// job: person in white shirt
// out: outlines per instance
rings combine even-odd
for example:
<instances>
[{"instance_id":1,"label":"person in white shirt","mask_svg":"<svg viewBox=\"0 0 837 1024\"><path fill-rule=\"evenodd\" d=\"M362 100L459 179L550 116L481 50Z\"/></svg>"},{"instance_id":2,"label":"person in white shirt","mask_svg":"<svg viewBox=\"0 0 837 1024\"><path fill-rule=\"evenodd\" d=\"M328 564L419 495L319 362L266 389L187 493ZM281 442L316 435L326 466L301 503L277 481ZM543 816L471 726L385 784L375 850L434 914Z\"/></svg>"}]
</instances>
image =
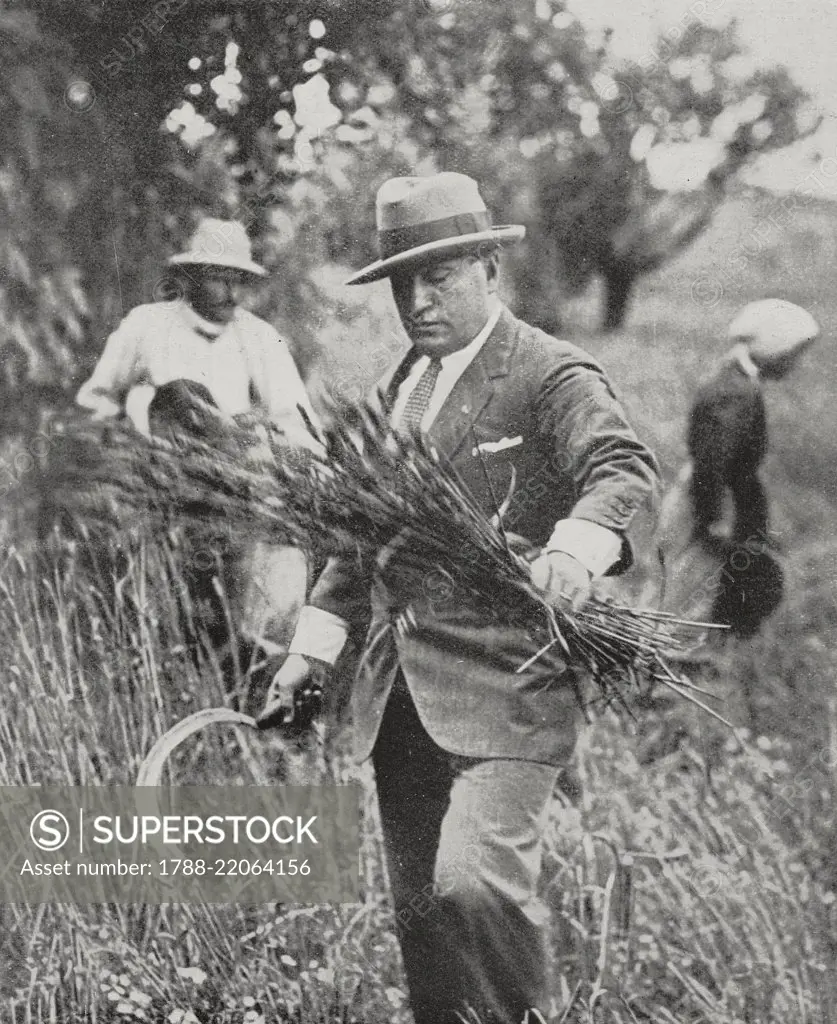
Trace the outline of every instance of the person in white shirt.
<instances>
[{"instance_id":1,"label":"person in white shirt","mask_svg":"<svg viewBox=\"0 0 837 1024\"><path fill-rule=\"evenodd\" d=\"M140 305L130 312L111 335L91 377L81 387L75 401L98 417L126 415L141 432L149 434L148 408L158 387L176 380L189 380L205 386L220 411L230 416L260 410L285 432L292 443L309 446L313 443L300 409L314 422L316 416L288 346L269 324L237 305L238 291L255 277L265 276L266 271L252 260L249 241L241 223L205 218L196 232L187 252L172 257L169 264L175 269L174 286L181 294L173 300Z\"/></svg>"},{"instance_id":2,"label":"person in white shirt","mask_svg":"<svg viewBox=\"0 0 837 1024\"><path fill-rule=\"evenodd\" d=\"M252 259L251 244L242 223L205 217L199 224L186 251L169 259L171 284L178 295L174 299L141 305L132 310L112 333L90 378L80 388L75 402L98 418L126 417L143 435L150 436L155 415L165 422L167 404L175 396L194 394L209 396L223 418L256 412L268 417L292 446L318 447L305 420L316 427L317 418L289 348L272 326L241 307L238 302L241 288L268 273ZM248 549L243 562L233 567L232 576L242 578L240 631L271 657L282 656L305 595L308 574L305 555L294 549L260 544Z\"/></svg>"}]
</instances>

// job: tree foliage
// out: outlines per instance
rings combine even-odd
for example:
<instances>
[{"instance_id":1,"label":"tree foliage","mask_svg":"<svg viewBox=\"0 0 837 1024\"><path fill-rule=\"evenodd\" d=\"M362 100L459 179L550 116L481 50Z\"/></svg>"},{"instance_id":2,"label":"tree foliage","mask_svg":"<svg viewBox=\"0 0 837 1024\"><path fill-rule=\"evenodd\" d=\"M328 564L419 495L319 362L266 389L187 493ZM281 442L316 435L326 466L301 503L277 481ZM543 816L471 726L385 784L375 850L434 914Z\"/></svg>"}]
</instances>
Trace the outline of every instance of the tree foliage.
<instances>
[{"instance_id":1,"label":"tree foliage","mask_svg":"<svg viewBox=\"0 0 837 1024\"><path fill-rule=\"evenodd\" d=\"M411 133L442 167L469 170L483 181L501 219L526 219L531 233L517 273L517 294L530 318L555 328L561 292L579 292L598 274L606 285L605 326L614 328L623 321L633 281L681 251L707 226L732 180L757 155L789 145L818 125L802 121L806 96L783 67L741 74L737 26L712 27L693 14L638 61L629 64L614 57L609 33L596 43L558 0L537 0L513 5L462 0L409 31L404 14L396 18L398 31L375 41L387 54L377 65L390 76L399 108L408 115ZM691 182L692 190L675 196L654 184L647 157L698 144L710 149L712 164ZM549 258L532 261L533 249L547 253Z\"/></svg>"},{"instance_id":2,"label":"tree foliage","mask_svg":"<svg viewBox=\"0 0 837 1024\"><path fill-rule=\"evenodd\" d=\"M6 228L0 235L0 340L5 380L14 390L32 376L44 384L59 380L72 371L74 355L82 344L89 308L81 281L81 269L74 237L76 212L89 204L97 189L93 171L81 153L97 136L102 124L95 115L76 128L66 105L54 103L54 95L62 95L69 79L68 49L42 34L32 14L25 11L0 11L0 149L4 155L0 175L0 216ZM16 411L11 403L5 402L7 418Z\"/></svg>"},{"instance_id":3,"label":"tree foliage","mask_svg":"<svg viewBox=\"0 0 837 1024\"><path fill-rule=\"evenodd\" d=\"M526 221L530 236L511 260L518 306L532 320L555 327L561 295L582 289L598 274L608 283L608 326L619 324L635 277L654 269L694 238L709 221L729 182L754 155L795 141L804 96L782 68L736 76L736 27L711 28L695 18L646 60L628 66L613 59L608 35L594 40L557 0L228 0L22 0L0 13L0 128L3 144L0 203L11 230L1 242L0 335L3 386L15 396L24 380L71 392L96 357L106 333L132 305L155 298L162 258L183 242L197 212L239 217L247 224L282 288L264 289L260 310L303 327L321 303L307 272L321 261L359 262L375 254L371 212L375 185L385 176L414 169L463 169L479 178L497 219ZM655 189L646 158L653 147L715 139L720 159L704 183L685 198ZM299 86L319 89L332 121L318 126L301 119ZM202 141L188 138L195 126L204 128Z\"/></svg>"}]
</instances>

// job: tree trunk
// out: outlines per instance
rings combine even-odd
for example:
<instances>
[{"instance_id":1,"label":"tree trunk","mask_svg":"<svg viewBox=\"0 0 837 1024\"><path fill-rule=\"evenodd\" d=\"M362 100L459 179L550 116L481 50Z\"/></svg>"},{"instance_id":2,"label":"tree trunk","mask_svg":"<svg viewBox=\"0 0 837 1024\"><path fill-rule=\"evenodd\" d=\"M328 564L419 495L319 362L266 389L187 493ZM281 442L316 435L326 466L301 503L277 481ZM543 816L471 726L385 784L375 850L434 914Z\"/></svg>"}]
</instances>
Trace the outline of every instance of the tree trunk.
<instances>
[{"instance_id":1,"label":"tree trunk","mask_svg":"<svg viewBox=\"0 0 837 1024\"><path fill-rule=\"evenodd\" d=\"M631 268L622 264L616 264L603 269L602 273L605 291L604 306L603 327L605 332L610 333L622 327L626 319L631 295L636 275Z\"/></svg>"}]
</instances>

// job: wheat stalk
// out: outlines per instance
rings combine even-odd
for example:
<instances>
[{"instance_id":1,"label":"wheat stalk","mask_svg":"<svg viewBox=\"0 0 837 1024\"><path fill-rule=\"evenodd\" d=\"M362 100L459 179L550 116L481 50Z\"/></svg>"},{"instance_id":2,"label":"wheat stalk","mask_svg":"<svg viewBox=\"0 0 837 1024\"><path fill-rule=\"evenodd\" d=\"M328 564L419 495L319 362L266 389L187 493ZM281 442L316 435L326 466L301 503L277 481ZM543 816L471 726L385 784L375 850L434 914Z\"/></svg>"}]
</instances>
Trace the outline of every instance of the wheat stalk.
<instances>
[{"instance_id":1,"label":"wheat stalk","mask_svg":"<svg viewBox=\"0 0 837 1024\"><path fill-rule=\"evenodd\" d=\"M625 684L658 681L724 722L696 693L702 692L668 664L666 653L693 646L714 624L688 621L659 611L637 609L593 598L575 613L552 607L532 582L526 561L513 551L503 530L486 516L453 467L418 435L397 435L377 410L368 405L339 415L334 411L319 440L322 452L290 448L269 424L227 424L208 442L182 434L148 441L125 429L88 422L71 429L70 457L53 480L67 509L81 519L112 527L140 515L165 525L187 521L201 528L225 526L239 533L326 554L349 553L381 563L382 551L395 588L409 594L409 581L437 570L450 581L461 601L492 612L507 623L546 625L549 641L517 671L522 672L557 646L564 660L587 671L598 684L602 699L625 704ZM400 630L410 630L415 620L407 597L395 623ZM254 427L258 427L261 443L253 445Z\"/></svg>"}]
</instances>

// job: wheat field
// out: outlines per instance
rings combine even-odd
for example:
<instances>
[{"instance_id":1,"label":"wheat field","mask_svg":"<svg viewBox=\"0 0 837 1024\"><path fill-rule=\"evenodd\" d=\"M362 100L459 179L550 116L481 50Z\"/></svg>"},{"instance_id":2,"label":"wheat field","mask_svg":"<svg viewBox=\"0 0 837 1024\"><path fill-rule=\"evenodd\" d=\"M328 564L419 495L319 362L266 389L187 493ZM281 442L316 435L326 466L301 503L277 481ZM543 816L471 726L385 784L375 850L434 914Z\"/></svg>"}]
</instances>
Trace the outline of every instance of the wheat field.
<instances>
[{"instance_id":1,"label":"wheat field","mask_svg":"<svg viewBox=\"0 0 837 1024\"><path fill-rule=\"evenodd\" d=\"M712 230L676 262L640 285L626 330L604 339L593 331L594 294L567 307L573 335L604 362L641 434L655 449L670 480L683 457L684 418L692 390L725 345L723 329L739 305L771 294L805 304L822 321L823 339L792 377L768 393L772 449L766 471L775 525L791 570L786 601L758 638L727 653L704 682L726 699L725 712L743 731L746 747L698 711L669 703L638 709L636 723L611 711L594 714L577 750L578 801L556 800L543 881L555 935L554 1016L560 1021L672 1024L824 1024L837 1018L837 875L833 855L837 831L837 701L834 652L837 629L837 423L831 401L837 387L836 308L832 302L837 209L822 202L804 208L735 273L724 262L736 239L750 239L765 215L766 196L746 193L729 201ZM342 740L325 759L317 735L307 749L287 755L274 739L255 740L251 749L267 773L364 780L363 902L345 906L4 906L0 948L0 1021L8 1024L150 1022L408 1024L410 1017L382 861L370 778L349 764ZM38 561L9 514L0 587L3 713L0 717L0 785L130 783L155 738L191 711L229 702L229 682L212 651L196 646L177 563L128 564L119 587L84 585L72 565ZM321 352L311 386L352 398L364 392L402 345L383 285L343 291L338 268L325 268L317 281L334 296L332 308L322 311ZM202 735L172 766L172 779L246 785L249 768L230 733ZM13 475L6 502L22 492L33 460L25 442L6 456Z\"/></svg>"}]
</instances>

